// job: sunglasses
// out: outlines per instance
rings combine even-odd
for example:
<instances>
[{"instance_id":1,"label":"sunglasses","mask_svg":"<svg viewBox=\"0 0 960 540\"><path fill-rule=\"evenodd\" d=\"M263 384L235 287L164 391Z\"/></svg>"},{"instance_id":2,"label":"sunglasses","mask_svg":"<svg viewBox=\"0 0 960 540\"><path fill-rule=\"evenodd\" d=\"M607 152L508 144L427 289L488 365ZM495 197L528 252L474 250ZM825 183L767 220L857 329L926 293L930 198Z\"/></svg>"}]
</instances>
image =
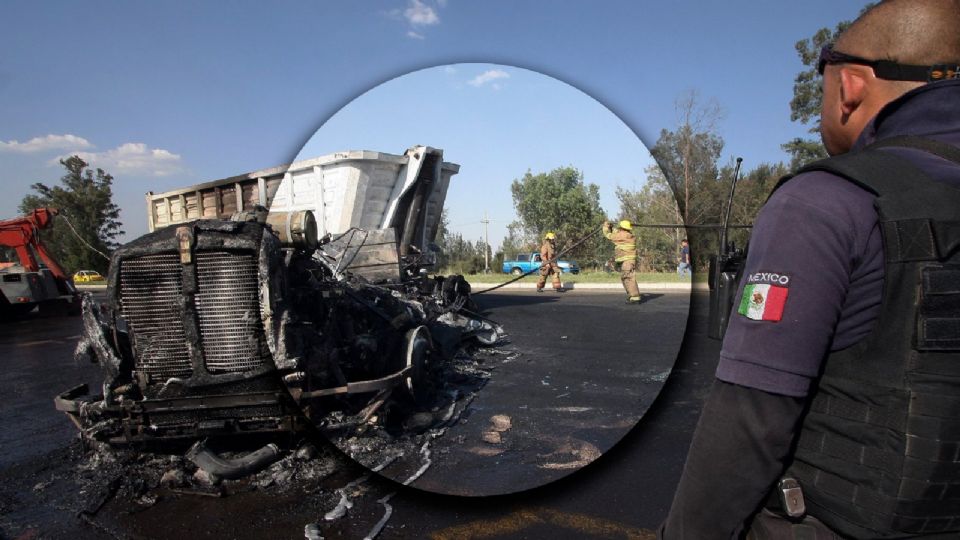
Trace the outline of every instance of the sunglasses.
<instances>
[{"instance_id":1,"label":"sunglasses","mask_svg":"<svg viewBox=\"0 0 960 540\"><path fill-rule=\"evenodd\" d=\"M914 81L931 82L939 80L960 78L960 64L939 64L928 66L901 64L888 60L870 60L840 52L833 49L833 44L827 44L821 50L817 66L818 73L822 76L827 65L846 63L862 65L871 67L878 78L899 81Z\"/></svg>"}]
</instances>

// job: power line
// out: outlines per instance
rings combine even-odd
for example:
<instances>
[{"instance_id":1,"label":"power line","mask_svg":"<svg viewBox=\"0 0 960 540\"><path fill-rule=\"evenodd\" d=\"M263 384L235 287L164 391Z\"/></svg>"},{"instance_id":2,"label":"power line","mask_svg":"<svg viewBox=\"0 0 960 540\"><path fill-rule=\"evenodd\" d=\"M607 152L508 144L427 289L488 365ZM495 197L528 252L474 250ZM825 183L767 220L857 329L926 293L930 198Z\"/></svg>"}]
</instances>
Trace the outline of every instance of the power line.
<instances>
[{"instance_id":1,"label":"power line","mask_svg":"<svg viewBox=\"0 0 960 540\"><path fill-rule=\"evenodd\" d=\"M557 253L552 261L541 261L541 268L544 263L555 261L568 252L582 244L600 232L602 230L598 228L578 239L575 243L564 248ZM495 290L517 281L540 270L540 267L531 269L531 270L505 282L495 286L475 292L470 293L473 295L481 294Z\"/></svg>"},{"instance_id":2,"label":"power line","mask_svg":"<svg viewBox=\"0 0 960 540\"><path fill-rule=\"evenodd\" d=\"M484 219L480 221L484 226L484 236L485 250L484 248L485 274L490 272L489 260L490 250L488 227L490 221L487 216L487 212L485 210Z\"/></svg>"},{"instance_id":3,"label":"power line","mask_svg":"<svg viewBox=\"0 0 960 540\"><path fill-rule=\"evenodd\" d=\"M63 212L57 215L62 218L76 237L87 247L93 251L97 253L109 261L110 257L101 252L88 243L77 231L69 220Z\"/></svg>"}]
</instances>

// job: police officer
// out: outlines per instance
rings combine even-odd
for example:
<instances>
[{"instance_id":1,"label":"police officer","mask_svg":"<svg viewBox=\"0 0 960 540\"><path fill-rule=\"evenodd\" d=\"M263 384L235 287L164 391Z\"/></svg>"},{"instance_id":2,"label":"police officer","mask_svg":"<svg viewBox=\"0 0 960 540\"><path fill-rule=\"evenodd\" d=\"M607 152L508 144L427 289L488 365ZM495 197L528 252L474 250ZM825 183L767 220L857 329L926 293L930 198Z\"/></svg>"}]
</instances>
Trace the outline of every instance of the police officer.
<instances>
[{"instance_id":1,"label":"police officer","mask_svg":"<svg viewBox=\"0 0 960 540\"><path fill-rule=\"evenodd\" d=\"M556 245L555 247L556 235L552 232L547 232L544 237L540 250L541 265L539 270L540 274L536 287L538 293L543 291L548 276L553 275L552 285L556 292L562 292L561 271L556 259Z\"/></svg>"},{"instance_id":2,"label":"police officer","mask_svg":"<svg viewBox=\"0 0 960 540\"><path fill-rule=\"evenodd\" d=\"M862 15L820 56L823 94L820 135L831 158L804 170L776 188L757 218L739 292L724 339L715 380L700 417L673 504L660 533L664 539L759 538L957 538L960 527L960 231L960 66L960 0L885 0Z\"/></svg>"},{"instance_id":3,"label":"police officer","mask_svg":"<svg viewBox=\"0 0 960 540\"><path fill-rule=\"evenodd\" d=\"M634 304L640 304L641 298L635 278L635 271L637 260L636 240L632 232L632 223L628 220L620 220L617 230L613 230L612 226L607 220L603 224L603 233L605 237L613 242L615 247L615 261L621 265L621 281L628 296L627 303Z\"/></svg>"}]
</instances>

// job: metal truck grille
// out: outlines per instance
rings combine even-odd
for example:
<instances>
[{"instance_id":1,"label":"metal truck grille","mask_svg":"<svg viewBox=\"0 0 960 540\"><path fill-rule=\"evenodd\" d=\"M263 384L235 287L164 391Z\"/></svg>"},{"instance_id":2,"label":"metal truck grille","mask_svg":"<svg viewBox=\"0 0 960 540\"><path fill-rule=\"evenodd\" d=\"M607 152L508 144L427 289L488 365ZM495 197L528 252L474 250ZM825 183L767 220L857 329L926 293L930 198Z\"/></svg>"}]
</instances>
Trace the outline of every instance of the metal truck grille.
<instances>
[{"instance_id":1,"label":"metal truck grille","mask_svg":"<svg viewBox=\"0 0 960 540\"><path fill-rule=\"evenodd\" d=\"M202 252L196 254L198 292L195 298L207 370L212 373L227 373L248 371L265 365L269 360L264 354L262 325L260 316L258 271L256 258L251 254L223 252Z\"/></svg>"},{"instance_id":2,"label":"metal truck grille","mask_svg":"<svg viewBox=\"0 0 960 540\"><path fill-rule=\"evenodd\" d=\"M182 268L177 254L156 254L127 259L121 262L120 275L120 290L121 312L133 331L138 370L154 378L166 379L172 377L186 378L193 374L189 355L180 304L182 284Z\"/></svg>"}]
</instances>

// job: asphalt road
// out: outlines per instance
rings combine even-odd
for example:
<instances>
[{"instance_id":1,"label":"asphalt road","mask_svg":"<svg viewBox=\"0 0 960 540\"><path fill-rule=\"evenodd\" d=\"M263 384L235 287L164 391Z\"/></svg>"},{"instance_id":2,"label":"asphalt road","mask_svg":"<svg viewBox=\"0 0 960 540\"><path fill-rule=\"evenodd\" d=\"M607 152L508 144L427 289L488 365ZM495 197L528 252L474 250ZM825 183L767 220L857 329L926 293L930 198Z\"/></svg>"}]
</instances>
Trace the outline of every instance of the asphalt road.
<instances>
[{"instance_id":1,"label":"asphalt road","mask_svg":"<svg viewBox=\"0 0 960 540\"><path fill-rule=\"evenodd\" d=\"M483 539L594 538L652 539L656 528L665 517L681 472L689 442L712 378L719 352L719 343L706 337L708 294L695 291L690 297L690 309L684 338L673 369L658 396L640 420L618 443L589 465L563 478L540 487L513 494L489 497L448 497L389 485L379 486L364 497L369 503L353 512L352 518L323 529L326 538L364 538L387 511L383 504L368 504L396 490L397 494L389 499L391 517L379 538ZM638 338L656 342L663 337L663 327L653 323ZM604 320L583 317L585 334L595 331ZM656 315L654 299L640 307Z\"/></svg>"},{"instance_id":2,"label":"asphalt road","mask_svg":"<svg viewBox=\"0 0 960 540\"><path fill-rule=\"evenodd\" d=\"M437 493L477 496L509 494L535 488L572 473L597 459L633 428L656 397L672 369L682 338L688 310L688 293L646 294L641 305L626 305L620 292L587 290L566 293L517 291L480 295L476 299L486 315L502 324L509 334L490 381L471 404L469 417L437 441L436 450L444 454L413 486ZM510 427L500 433L501 442L492 444L482 439L503 419L509 419Z\"/></svg>"},{"instance_id":3,"label":"asphalt road","mask_svg":"<svg viewBox=\"0 0 960 540\"><path fill-rule=\"evenodd\" d=\"M251 491L224 498L170 495L136 508L121 499L109 500L94 514L78 518L74 501L82 496L69 493L67 468L76 465L75 429L52 405L52 395L85 381L95 388L100 379L97 366L74 364L71 353L80 333L79 319L31 319L0 327L0 355L6 364L0 385L0 536L4 538L267 538L303 538L304 525L316 522L324 538L362 538L374 531L381 538L649 538L668 508L695 422L715 365L719 344L705 337L707 294L673 292L651 292L640 307L623 305L621 293L577 291L561 294L500 291L477 298L489 315L506 326L515 355L505 354L461 423L433 443L431 466L411 488L367 472L341 455L337 473L301 490L278 495ZM495 415L510 417L511 425L496 445L482 440ZM352 505L343 517L329 522L322 519L343 493Z\"/></svg>"},{"instance_id":4,"label":"asphalt road","mask_svg":"<svg viewBox=\"0 0 960 540\"><path fill-rule=\"evenodd\" d=\"M39 456L63 446L75 436L76 431L63 414L53 409L53 396L83 383L89 384L91 389L95 389L104 381L99 366L92 364L79 364L73 360L73 351L82 334L80 317L58 317L42 318L35 310L24 319L0 323L0 356L3 360L3 371L0 377L0 437L0 467L9 467L24 459Z\"/></svg>"}]
</instances>

